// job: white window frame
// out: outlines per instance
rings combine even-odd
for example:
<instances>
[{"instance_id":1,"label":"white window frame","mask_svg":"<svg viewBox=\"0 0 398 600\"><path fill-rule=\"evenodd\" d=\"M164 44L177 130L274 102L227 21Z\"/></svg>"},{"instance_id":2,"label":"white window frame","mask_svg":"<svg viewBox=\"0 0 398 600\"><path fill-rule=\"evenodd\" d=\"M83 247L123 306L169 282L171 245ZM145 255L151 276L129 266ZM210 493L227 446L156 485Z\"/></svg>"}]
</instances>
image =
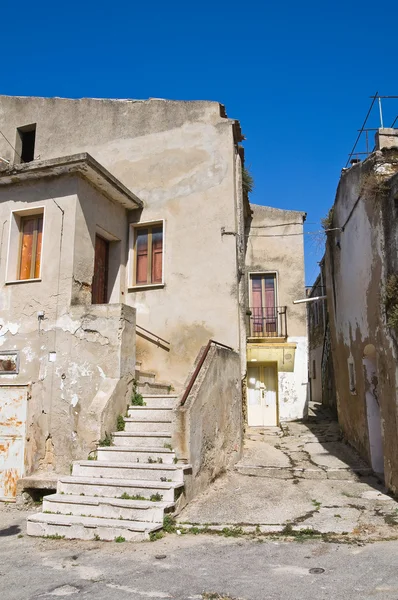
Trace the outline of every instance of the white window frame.
<instances>
[{"instance_id":1,"label":"white window frame","mask_svg":"<svg viewBox=\"0 0 398 600\"><path fill-rule=\"evenodd\" d=\"M134 223L130 223L129 228L129 245L128 268L128 291L136 291L150 289L163 288L165 285L165 254L166 246L165 242L166 234L166 223L165 219L156 219L152 220ZM135 250L134 251L135 230L148 227L154 227L157 225L162 227L163 236L162 243L162 282L141 284L137 285L134 284Z\"/></svg>"},{"instance_id":2,"label":"white window frame","mask_svg":"<svg viewBox=\"0 0 398 600\"><path fill-rule=\"evenodd\" d=\"M10 217L9 234L6 267L6 279L5 284L20 284L41 281L44 255L46 213L46 209L44 205L39 205L26 209L18 209L10 211ZM34 216L36 215L43 215L43 222L42 239L39 277L26 279L17 279L17 267L19 258L20 246L20 227L21 219L26 216Z\"/></svg>"}]
</instances>

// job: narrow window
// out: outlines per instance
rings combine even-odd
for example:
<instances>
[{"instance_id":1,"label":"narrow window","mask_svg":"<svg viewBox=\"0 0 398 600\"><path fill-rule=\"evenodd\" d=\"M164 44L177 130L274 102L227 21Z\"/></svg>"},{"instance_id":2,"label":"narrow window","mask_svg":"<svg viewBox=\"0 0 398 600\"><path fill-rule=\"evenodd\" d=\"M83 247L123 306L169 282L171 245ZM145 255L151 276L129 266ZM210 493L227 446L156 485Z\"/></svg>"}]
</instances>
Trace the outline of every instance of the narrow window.
<instances>
[{"instance_id":1,"label":"narrow window","mask_svg":"<svg viewBox=\"0 0 398 600\"><path fill-rule=\"evenodd\" d=\"M21 217L19 229L20 231L20 242L18 262L17 277L18 280L34 279L40 277L42 242L43 220L43 214Z\"/></svg>"},{"instance_id":2,"label":"narrow window","mask_svg":"<svg viewBox=\"0 0 398 600\"><path fill-rule=\"evenodd\" d=\"M349 380L349 385L351 395L356 393L356 385L355 372L354 363L350 361L348 362Z\"/></svg>"},{"instance_id":3,"label":"narrow window","mask_svg":"<svg viewBox=\"0 0 398 600\"><path fill-rule=\"evenodd\" d=\"M137 286L142 285L161 284L163 281L163 227L160 223L152 226L136 227L134 245L135 249L134 256L134 264L133 285Z\"/></svg>"},{"instance_id":4,"label":"narrow window","mask_svg":"<svg viewBox=\"0 0 398 600\"><path fill-rule=\"evenodd\" d=\"M316 362L317 361L313 360L312 365L312 378L315 379L316 379Z\"/></svg>"},{"instance_id":5,"label":"narrow window","mask_svg":"<svg viewBox=\"0 0 398 600\"><path fill-rule=\"evenodd\" d=\"M16 153L15 162L25 163L30 162L34 160L35 145L36 131L36 124L32 124L18 128L17 130L16 149Z\"/></svg>"},{"instance_id":6,"label":"narrow window","mask_svg":"<svg viewBox=\"0 0 398 600\"><path fill-rule=\"evenodd\" d=\"M104 304L108 303L108 281L109 259L109 242L98 235L96 235L95 244L94 269L94 274L92 284L92 304Z\"/></svg>"}]
</instances>

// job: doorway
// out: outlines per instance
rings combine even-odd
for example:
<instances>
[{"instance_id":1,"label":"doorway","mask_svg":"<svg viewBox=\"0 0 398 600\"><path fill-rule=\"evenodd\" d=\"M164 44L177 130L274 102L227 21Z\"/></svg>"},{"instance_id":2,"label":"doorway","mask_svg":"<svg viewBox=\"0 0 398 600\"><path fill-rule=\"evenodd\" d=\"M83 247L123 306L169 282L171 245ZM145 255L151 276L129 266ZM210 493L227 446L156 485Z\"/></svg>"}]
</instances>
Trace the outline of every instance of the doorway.
<instances>
[{"instance_id":1,"label":"doorway","mask_svg":"<svg viewBox=\"0 0 398 600\"><path fill-rule=\"evenodd\" d=\"M277 389L277 365L273 363L266 363L257 365L248 364L247 383L248 419L248 425L254 427L277 426L278 422Z\"/></svg>"},{"instance_id":2,"label":"doorway","mask_svg":"<svg viewBox=\"0 0 398 600\"><path fill-rule=\"evenodd\" d=\"M109 243L110 242L96 234L95 244L94 273L92 285L92 304L104 304L108 303L108 281L109 259Z\"/></svg>"}]
</instances>

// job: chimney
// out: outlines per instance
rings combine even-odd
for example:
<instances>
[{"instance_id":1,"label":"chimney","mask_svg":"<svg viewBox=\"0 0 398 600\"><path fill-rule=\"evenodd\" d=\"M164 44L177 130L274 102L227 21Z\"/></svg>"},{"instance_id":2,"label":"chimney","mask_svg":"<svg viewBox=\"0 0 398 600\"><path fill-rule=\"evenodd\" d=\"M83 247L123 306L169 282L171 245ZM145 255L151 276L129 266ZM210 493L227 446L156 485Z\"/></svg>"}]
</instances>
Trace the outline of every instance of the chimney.
<instances>
[{"instance_id":1,"label":"chimney","mask_svg":"<svg viewBox=\"0 0 398 600\"><path fill-rule=\"evenodd\" d=\"M390 128L379 128L375 136L375 140L376 150L381 150L385 148L389 148L398 147L398 129Z\"/></svg>"}]
</instances>

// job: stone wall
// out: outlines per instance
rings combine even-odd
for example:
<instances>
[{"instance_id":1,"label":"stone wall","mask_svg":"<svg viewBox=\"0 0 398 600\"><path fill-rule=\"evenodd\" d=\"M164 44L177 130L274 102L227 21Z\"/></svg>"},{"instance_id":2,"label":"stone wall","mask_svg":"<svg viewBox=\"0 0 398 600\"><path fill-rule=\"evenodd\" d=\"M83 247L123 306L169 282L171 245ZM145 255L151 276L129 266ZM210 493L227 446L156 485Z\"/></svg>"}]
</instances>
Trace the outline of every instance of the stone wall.
<instances>
[{"instance_id":1,"label":"stone wall","mask_svg":"<svg viewBox=\"0 0 398 600\"><path fill-rule=\"evenodd\" d=\"M345 436L379 473L383 468L386 485L393 491L398 491L397 372L397 347L396 334L387 322L385 297L386 285L391 274L398 273L396 214L396 200L398 189L398 149L376 151L366 161L353 166L342 174L333 210L333 227L343 229L328 234L326 261L326 279L333 362L337 395L338 418ZM377 428L381 437L381 445L374 436Z\"/></svg>"}]
</instances>

